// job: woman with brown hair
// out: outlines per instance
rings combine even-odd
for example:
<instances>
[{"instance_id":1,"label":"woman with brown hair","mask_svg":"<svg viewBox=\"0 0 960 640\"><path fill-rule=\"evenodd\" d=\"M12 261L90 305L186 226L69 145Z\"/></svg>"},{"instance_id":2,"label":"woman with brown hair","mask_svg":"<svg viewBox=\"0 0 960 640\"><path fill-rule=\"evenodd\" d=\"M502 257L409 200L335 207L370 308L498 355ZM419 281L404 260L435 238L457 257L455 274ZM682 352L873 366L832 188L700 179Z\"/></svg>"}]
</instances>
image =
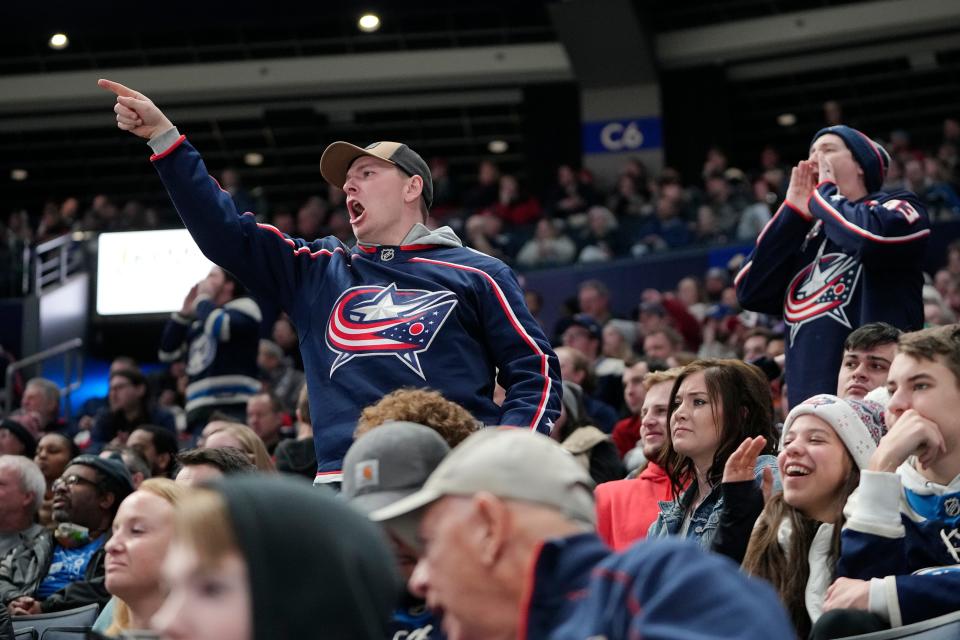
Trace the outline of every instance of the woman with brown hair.
<instances>
[{"instance_id":1,"label":"woman with brown hair","mask_svg":"<svg viewBox=\"0 0 960 640\"><path fill-rule=\"evenodd\" d=\"M859 484L860 469L865 468L883 433L883 408L877 403L822 394L812 397L792 410L785 421L778 463L784 491L768 501L754 527L742 566L747 573L769 580L778 592L791 617L800 637L808 637L812 623L821 615L826 591L833 579L840 548L840 531L844 522L843 509L848 497Z\"/></svg>"},{"instance_id":2,"label":"woman with brown hair","mask_svg":"<svg viewBox=\"0 0 960 640\"><path fill-rule=\"evenodd\" d=\"M669 434L660 460L679 498L671 502L660 502L660 513L648 532L648 537L673 535L696 540L703 549L711 549L724 507L720 485L727 460L742 445L756 448L759 455L753 469L754 481L758 483L766 473L779 490L773 444L775 439L772 404L766 380L760 370L739 360L709 359L694 361L682 369L673 386L668 416ZM687 478L692 480L684 492L683 486Z\"/></svg>"}]
</instances>

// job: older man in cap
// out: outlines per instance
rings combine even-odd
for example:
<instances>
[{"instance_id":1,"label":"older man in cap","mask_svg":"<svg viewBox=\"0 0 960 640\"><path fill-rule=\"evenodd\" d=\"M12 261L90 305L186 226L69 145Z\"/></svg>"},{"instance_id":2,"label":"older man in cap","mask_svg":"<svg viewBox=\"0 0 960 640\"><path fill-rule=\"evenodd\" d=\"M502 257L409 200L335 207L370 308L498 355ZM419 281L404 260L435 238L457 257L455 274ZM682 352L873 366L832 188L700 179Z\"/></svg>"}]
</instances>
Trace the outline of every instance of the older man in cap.
<instances>
[{"instance_id":1,"label":"older man in cap","mask_svg":"<svg viewBox=\"0 0 960 640\"><path fill-rule=\"evenodd\" d=\"M786 638L795 635L775 594L767 585L741 574L735 565L681 541L660 540L641 543L620 554L613 553L595 534L592 483L584 469L552 440L517 430L486 430L471 436L445 458L420 490L370 515L423 549L409 584L443 620L443 628L451 639L472 638L602 638L617 640L639 637L674 638Z\"/></svg>"},{"instance_id":2,"label":"older man in cap","mask_svg":"<svg viewBox=\"0 0 960 640\"><path fill-rule=\"evenodd\" d=\"M547 433L560 408L558 364L542 331L527 311L519 285L512 271L500 261L465 248L447 226L431 231L425 224L434 195L428 164L404 143L382 141L361 148L345 142L333 142L321 157L321 173L330 184L346 191L346 205L358 244L352 249L333 237L316 240L294 239L236 209L232 199L210 176L198 153L148 97L112 81L100 80L100 86L116 94L117 127L147 139L155 154L151 157L182 219L207 258L235 274L260 299L273 301L289 314L299 333L311 406L317 407L313 423L319 480L340 481L342 461L360 410L396 388L431 386L463 406L484 423L517 426ZM493 402L495 379L507 390L502 407Z\"/></svg>"},{"instance_id":3,"label":"older man in cap","mask_svg":"<svg viewBox=\"0 0 960 640\"><path fill-rule=\"evenodd\" d=\"M857 327L882 320L906 332L922 328L924 319L922 296L923 276L921 264L930 231L928 215L916 195L905 190L881 191L890 159L883 147L856 129L837 124L820 130L813 138L808 159L799 162L792 172L784 204L758 237L754 249L735 279L738 299L745 309L783 316L787 327L786 372L790 406L795 406L814 395L835 392L846 337Z\"/></svg>"}]
</instances>

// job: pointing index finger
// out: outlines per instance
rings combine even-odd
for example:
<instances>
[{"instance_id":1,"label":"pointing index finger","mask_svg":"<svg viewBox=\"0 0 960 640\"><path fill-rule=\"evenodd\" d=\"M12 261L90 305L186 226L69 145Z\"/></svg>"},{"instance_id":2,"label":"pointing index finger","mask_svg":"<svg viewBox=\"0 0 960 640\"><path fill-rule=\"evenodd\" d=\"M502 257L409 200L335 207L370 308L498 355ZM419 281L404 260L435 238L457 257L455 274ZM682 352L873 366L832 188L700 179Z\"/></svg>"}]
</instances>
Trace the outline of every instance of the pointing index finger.
<instances>
[{"instance_id":1,"label":"pointing index finger","mask_svg":"<svg viewBox=\"0 0 960 640\"><path fill-rule=\"evenodd\" d=\"M119 96L130 97L142 99L143 97L140 93L129 88L122 84L106 79L98 79L98 86Z\"/></svg>"}]
</instances>

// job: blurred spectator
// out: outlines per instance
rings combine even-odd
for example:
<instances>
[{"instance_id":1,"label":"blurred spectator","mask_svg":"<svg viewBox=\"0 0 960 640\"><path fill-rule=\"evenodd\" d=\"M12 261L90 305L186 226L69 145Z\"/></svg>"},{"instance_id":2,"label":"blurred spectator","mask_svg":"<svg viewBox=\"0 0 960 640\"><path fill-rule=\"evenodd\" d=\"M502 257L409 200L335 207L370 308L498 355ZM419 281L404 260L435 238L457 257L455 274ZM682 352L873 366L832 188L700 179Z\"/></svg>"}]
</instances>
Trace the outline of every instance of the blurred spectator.
<instances>
[{"instance_id":1,"label":"blurred spectator","mask_svg":"<svg viewBox=\"0 0 960 640\"><path fill-rule=\"evenodd\" d=\"M248 399L246 405L246 423L261 440L271 455L273 454L282 437L281 430L284 418L282 405L276 396L266 393L258 393Z\"/></svg>"},{"instance_id":2,"label":"blurred spectator","mask_svg":"<svg viewBox=\"0 0 960 640\"><path fill-rule=\"evenodd\" d=\"M555 222L545 218L537 222L533 238L529 240L522 246L517 255L516 261L519 266L527 268L535 268L561 266L572 262L576 256L577 251L574 242L568 237L559 233Z\"/></svg>"},{"instance_id":3,"label":"blurred spectator","mask_svg":"<svg viewBox=\"0 0 960 640\"><path fill-rule=\"evenodd\" d=\"M263 442L252 429L241 423L225 423L216 431L206 437L203 446L205 448L218 448L231 447L245 452L251 462L262 472L275 472L275 466Z\"/></svg>"},{"instance_id":4,"label":"blurred spectator","mask_svg":"<svg viewBox=\"0 0 960 640\"><path fill-rule=\"evenodd\" d=\"M59 206L54 202L47 202L44 207L36 233L36 242L39 244L58 237L66 233L70 230L66 222L63 220Z\"/></svg>"},{"instance_id":5,"label":"blurred spectator","mask_svg":"<svg viewBox=\"0 0 960 640\"><path fill-rule=\"evenodd\" d=\"M823 111L825 126L832 126L842 124L844 119L840 103L834 100L829 100L823 103Z\"/></svg>"},{"instance_id":6,"label":"blurred spectator","mask_svg":"<svg viewBox=\"0 0 960 640\"><path fill-rule=\"evenodd\" d=\"M497 202L499 194L499 183L500 173L498 168L492 161L484 160L478 165L477 182L464 196L463 207L470 214L482 211L492 206Z\"/></svg>"},{"instance_id":7,"label":"blurred spectator","mask_svg":"<svg viewBox=\"0 0 960 640\"><path fill-rule=\"evenodd\" d=\"M707 302L720 303L723 292L730 284L730 276L728 271L721 267L712 267L707 272L704 283L704 291Z\"/></svg>"},{"instance_id":8,"label":"blurred spectator","mask_svg":"<svg viewBox=\"0 0 960 640\"><path fill-rule=\"evenodd\" d=\"M592 425L584 407L581 387L569 381L563 381L562 411L552 430L551 436L587 470L595 484L622 479L626 474L626 470L621 461L617 449L609 435L609 431L605 432Z\"/></svg>"},{"instance_id":9,"label":"blurred spectator","mask_svg":"<svg viewBox=\"0 0 960 640\"><path fill-rule=\"evenodd\" d=\"M706 199L704 204L712 211L716 230L717 239L721 241L734 237L745 204L741 197L736 193L725 175L721 173L716 173L707 176L705 183L705 191Z\"/></svg>"},{"instance_id":10,"label":"blurred spectator","mask_svg":"<svg viewBox=\"0 0 960 640\"><path fill-rule=\"evenodd\" d=\"M601 400L611 407L619 407L622 401L621 377L626 364L622 360L603 356L603 333L600 324L589 315L581 313L574 316L571 323L563 333L563 345L575 349L586 357L589 369L592 375L593 386L588 385L586 392ZM599 417L590 413L598 421ZM581 380L578 384L584 385ZM588 405L588 411L592 408Z\"/></svg>"},{"instance_id":11,"label":"blurred spectator","mask_svg":"<svg viewBox=\"0 0 960 640\"><path fill-rule=\"evenodd\" d=\"M185 451L177 455L177 463L180 469L175 480L177 484L192 486L213 481L224 476L243 473L254 473L258 471L245 452L239 449L231 447L221 448L202 448Z\"/></svg>"},{"instance_id":12,"label":"blurred spectator","mask_svg":"<svg viewBox=\"0 0 960 640\"><path fill-rule=\"evenodd\" d=\"M652 214L652 210L649 206L649 192L645 190L642 194L638 188L637 179L628 174L623 174L618 178L616 189L607 199L607 207L619 218L626 216L644 216Z\"/></svg>"},{"instance_id":13,"label":"blurred spectator","mask_svg":"<svg viewBox=\"0 0 960 640\"><path fill-rule=\"evenodd\" d=\"M742 358L745 362L753 362L762 358L766 357L768 347L772 334L769 330L763 327L757 327L747 332L744 336Z\"/></svg>"},{"instance_id":14,"label":"blurred spectator","mask_svg":"<svg viewBox=\"0 0 960 640\"><path fill-rule=\"evenodd\" d=\"M480 214L471 216L467 221L466 228L466 244L471 248L509 263L513 253L513 239L509 234L504 232L504 224L502 219L490 214Z\"/></svg>"},{"instance_id":15,"label":"blurred spectator","mask_svg":"<svg viewBox=\"0 0 960 640\"><path fill-rule=\"evenodd\" d=\"M0 485L3 489L0 493L0 557L6 556L8 552L21 545L29 546L37 543L38 539L45 534L46 530L42 525L37 523L37 517L46 489L46 484L43 474L34 462L21 456L0 455Z\"/></svg>"},{"instance_id":16,"label":"blurred spectator","mask_svg":"<svg viewBox=\"0 0 960 640\"><path fill-rule=\"evenodd\" d=\"M449 173L449 167L446 158L431 158L429 163L433 185L433 200L430 212L430 218L437 222L447 217L457 209L458 197L456 186Z\"/></svg>"},{"instance_id":17,"label":"blurred spectator","mask_svg":"<svg viewBox=\"0 0 960 640\"><path fill-rule=\"evenodd\" d=\"M610 290L601 280L591 279L580 283L578 287L577 298L580 312L589 316L599 324L604 326L613 316L610 307Z\"/></svg>"},{"instance_id":18,"label":"blurred spectator","mask_svg":"<svg viewBox=\"0 0 960 640\"><path fill-rule=\"evenodd\" d=\"M624 370L623 376L624 399L629 415L616 423L612 433L612 439L616 446L621 458L635 447L640 437L641 410L646 394L647 389L644 383L644 378L650 371L646 361L640 361Z\"/></svg>"},{"instance_id":19,"label":"blurred spectator","mask_svg":"<svg viewBox=\"0 0 960 640\"><path fill-rule=\"evenodd\" d=\"M654 358L667 361L683 349L683 339L674 329L668 326L665 326L661 328L649 333L644 337L643 346L644 355L649 358Z\"/></svg>"},{"instance_id":20,"label":"blurred spectator","mask_svg":"<svg viewBox=\"0 0 960 640\"><path fill-rule=\"evenodd\" d=\"M634 256L639 257L651 251L658 251L679 248L690 244L692 237L686 222L681 218L681 202L678 196L662 193L657 201L655 210L656 216L654 220L641 227L639 240L631 250Z\"/></svg>"},{"instance_id":21,"label":"blurred spectator","mask_svg":"<svg viewBox=\"0 0 960 640\"><path fill-rule=\"evenodd\" d=\"M176 474L177 439L173 433L166 429L151 425L143 425L132 432L127 440L127 445L139 453L147 462L150 468L152 477L174 478Z\"/></svg>"},{"instance_id":22,"label":"blurred spectator","mask_svg":"<svg viewBox=\"0 0 960 640\"><path fill-rule=\"evenodd\" d=\"M572 215L586 212L588 208L598 203L600 198L592 185L584 182L570 165L563 164L558 167L556 181L549 191L545 203L546 213L552 217L566 218Z\"/></svg>"},{"instance_id":23,"label":"blurred spectator","mask_svg":"<svg viewBox=\"0 0 960 640\"><path fill-rule=\"evenodd\" d=\"M736 240L744 242L754 242L771 218L773 206L776 202L778 197L771 184L765 178L759 178L753 181L753 190L754 202L743 209L736 231Z\"/></svg>"},{"instance_id":24,"label":"blurred spectator","mask_svg":"<svg viewBox=\"0 0 960 640\"><path fill-rule=\"evenodd\" d=\"M587 224L580 232L578 237L579 253L578 262L582 264L600 262L606 262L620 257L626 253L627 245L619 228L619 224L613 213L605 207L599 206L592 206L587 212Z\"/></svg>"},{"instance_id":25,"label":"blurred spectator","mask_svg":"<svg viewBox=\"0 0 960 640\"><path fill-rule=\"evenodd\" d=\"M296 235L296 220L290 210L285 207L276 207L272 213L271 218L271 224L282 233L292 237Z\"/></svg>"},{"instance_id":26,"label":"blurred spectator","mask_svg":"<svg viewBox=\"0 0 960 640\"><path fill-rule=\"evenodd\" d=\"M316 477L317 469L316 453L314 443L307 388L305 383L299 392L295 415L295 439L288 439L280 442L275 451L275 462L278 471L302 475L312 480Z\"/></svg>"},{"instance_id":27,"label":"blurred spectator","mask_svg":"<svg viewBox=\"0 0 960 640\"><path fill-rule=\"evenodd\" d=\"M275 322L272 331L273 342L280 346L285 356L290 359L291 364L297 369L303 371L303 364L299 346L299 338L295 328L287 315L283 312Z\"/></svg>"},{"instance_id":28,"label":"blurred spectator","mask_svg":"<svg viewBox=\"0 0 960 640\"><path fill-rule=\"evenodd\" d=\"M325 200L318 196L312 196L301 206L297 214L296 231L296 235L309 241L324 236L324 223L327 217L327 205Z\"/></svg>"},{"instance_id":29,"label":"blurred spectator","mask_svg":"<svg viewBox=\"0 0 960 640\"><path fill-rule=\"evenodd\" d=\"M35 454L37 441L33 433L18 422L10 418L0 419L0 454L6 455L23 456L29 459L33 458Z\"/></svg>"},{"instance_id":30,"label":"blurred spectator","mask_svg":"<svg viewBox=\"0 0 960 640\"><path fill-rule=\"evenodd\" d=\"M698 279L693 276L688 276L680 280L677 285L677 290L676 297L681 303L685 305L688 312L698 321L702 321L705 316L707 305L705 304L701 285Z\"/></svg>"},{"instance_id":31,"label":"blurred spectator","mask_svg":"<svg viewBox=\"0 0 960 640\"><path fill-rule=\"evenodd\" d=\"M46 527L50 527L53 523L52 517L53 485L63 474L70 461L79 454L79 449L72 439L61 433L52 432L42 436L38 444L34 460L46 480L47 486L37 520Z\"/></svg>"},{"instance_id":32,"label":"blurred spectator","mask_svg":"<svg viewBox=\"0 0 960 640\"><path fill-rule=\"evenodd\" d=\"M603 348L602 353L604 357L622 361L629 367L637 361L637 356L632 347L636 340L636 324L626 320L612 319L605 324L602 331L602 340Z\"/></svg>"},{"instance_id":33,"label":"blurred spectator","mask_svg":"<svg viewBox=\"0 0 960 640\"><path fill-rule=\"evenodd\" d=\"M295 369L286 357L282 348L274 342L261 338L259 345L257 363L259 367L264 388L279 400L285 413L292 414L296 408L299 391L304 382L304 375L302 371Z\"/></svg>"},{"instance_id":34,"label":"blurred spectator","mask_svg":"<svg viewBox=\"0 0 960 640\"><path fill-rule=\"evenodd\" d=\"M50 379L36 377L27 381L21 401L21 409L28 412L36 412L41 418L40 428L41 432L57 432L68 433L68 426L60 414L60 390L58 385Z\"/></svg>"},{"instance_id":35,"label":"blurred spectator","mask_svg":"<svg viewBox=\"0 0 960 640\"><path fill-rule=\"evenodd\" d=\"M605 433L610 433L617 419L616 410L609 404L599 399L590 393L593 389L594 377L589 365L589 360L585 355L576 349L568 346L562 346L555 349L560 364L562 380L572 382L583 390L582 401L584 405L586 414L591 422Z\"/></svg>"},{"instance_id":36,"label":"blurred spectator","mask_svg":"<svg viewBox=\"0 0 960 640\"><path fill-rule=\"evenodd\" d=\"M260 308L243 286L232 274L215 265L206 278L192 288L185 298L181 309L167 321L160 341L159 357L162 362L171 362L186 357L189 382L186 391L186 407L188 429L194 434L201 429L212 412L218 410L243 419L248 398L259 391L261 385L257 377L257 357L261 317Z\"/></svg>"},{"instance_id":37,"label":"blurred spectator","mask_svg":"<svg viewBox=\"0 0 960 640\"><path fill-rule=\"evenodd\" d=\"M728 159L724 151L720 148L716 146L712 146L707 150L704 163L701 172L701 176L706 184L712 176L721 175L728 169Z\"/></svg>"},{"instance_id":38,"label":"blurred spectator","mask_svg":"<svg viewBox=\"0 0 960 640\"><path fill-rule=\"evenodd\" d=\"M541 216L541 209L539 201L534 197L521 191L518 179L511 175L502 175L499 180L498 200L486 211L496 216L509 225L515 226L533 224Z\"/></svg>"},{"instance_id":39,"label":"blurred spectator","mask_svg":"<svg viewBox=\"0 0 960 640\"><path fill-rule=\"evenodd\" d=\"M766 145L762 150L760 156L760 175L757 179L765 180L770 186L772 192L778 196L785 190L786 182L786 166L781 162L780 153L776 148L770 145Z\"/></svg>"},{"instance_id":40,"label":"blurred spectator","mask_svg":"<svg viewBox=\"0 0 960 640\"><path fill-rule=\"evenodd\" d=\"M148 407L147 385L146 379L138 369L117 369L110 374L109 383L109 406L101 410L95 418L91 436L94 448L98 449L105 444L117 439L122 443L135 428L145 424L153 424L167 429L172 433L176 432L174 415L161 406Z\"/></svg>"},{"instance_id":41,"label":"blurred spectator","mask_svg":"<svg viewBox=\"0 0 960 640\"><path fill-rule=\"evenodd\" d=\"M230 194L239 212L254 212L258 208L256 202L253 197L247 189L243 187L241 178L239 173L236 169L228 167L221 172L220 181L221 188Z\"/></svg>"},{"instance_id":42,"label":"blurred spectator","mask_svg":"<svg viewBox=\"0 0 960 640\"><path fill-rule=\"evenodd\" d=\"M99 457L103 459L110 459L118 461L122 463L129 473L134 490L138 489L142 483L152 477L149 465L144 457L137 451L131 447L124 445L117 444L113 445L108 445L99 453Z\"/></svg>"}]
</instances>

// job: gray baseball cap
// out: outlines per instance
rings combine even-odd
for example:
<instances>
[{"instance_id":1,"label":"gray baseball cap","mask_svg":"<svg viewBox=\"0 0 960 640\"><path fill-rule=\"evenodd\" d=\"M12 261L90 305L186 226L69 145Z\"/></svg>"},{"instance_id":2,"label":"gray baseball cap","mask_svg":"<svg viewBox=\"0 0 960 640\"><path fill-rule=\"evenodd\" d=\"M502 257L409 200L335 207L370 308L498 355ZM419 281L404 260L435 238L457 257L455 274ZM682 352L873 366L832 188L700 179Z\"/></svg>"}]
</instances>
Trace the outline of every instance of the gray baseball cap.
<instances>
[{"instance_id":1,"label":"gray baseball cap","mask_svg":"<svg viewBox=\"0 0 960 640\"><path fill-rule=\"evenodd\" d=\"M374 142L364 148L342 141L337 141L327 147L321 157L320 168L322 176L331 184L342 189L346 181L346 174L352 163L361 156L375 157L393 164L410 176L419 175L423 181L422 196L428 209L432 206L433 192L432 175L428 165L421 156L404 144L398 142L384 141Z\"/></svg>"},{"instance_id":2,"label":"gray baseball cap","mask_svg":"<svg viewBox=\"0 0 960 640\"><path fill-rule=\"evenodd\" d=\"M585 469L553 440L543 435L514 427L484 429L468 437L444 459L419 491L371 513L370 519L388 524L397 519L404 519L444 496L470 496L479 492L489 492L501 498L526 501L553 508L574 520L591 526L595 525L594 483Z\"/></svg>"},{"instance_id":3,"label":"gray baseball cap","mask_svg":"<svg viewBox=\"0 0 960 640\"><path fill-rule=\"evenodd\" d=\"M383 424L362 435L349 449L343 461L342 495L355 507L368 514L373 511L389 505L416 492L449 452L450 448L440 435L432 429L418 423L395 421Z\"/></svg>"}]
</instances>

